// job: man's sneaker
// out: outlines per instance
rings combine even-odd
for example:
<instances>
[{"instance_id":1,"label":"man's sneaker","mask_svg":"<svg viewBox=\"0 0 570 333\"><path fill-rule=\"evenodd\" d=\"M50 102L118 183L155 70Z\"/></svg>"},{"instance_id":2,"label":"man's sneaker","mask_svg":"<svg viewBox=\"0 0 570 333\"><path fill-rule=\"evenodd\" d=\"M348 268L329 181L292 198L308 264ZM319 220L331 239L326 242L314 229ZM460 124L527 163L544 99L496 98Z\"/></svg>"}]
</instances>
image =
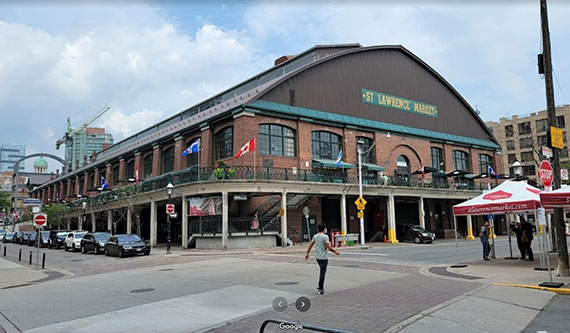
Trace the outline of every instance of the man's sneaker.
<instances>
[{"instance_id":1,"label":"man's sneaker","mask_svg":"<svg viewBox=\"0 0 570 333\"><path fill-rule=\"evenodd\" d=\"M322 295L326 295L327 293L327 292L323 290L320 290L319 289L318 294Z\"/></svg>"}]
</instances>

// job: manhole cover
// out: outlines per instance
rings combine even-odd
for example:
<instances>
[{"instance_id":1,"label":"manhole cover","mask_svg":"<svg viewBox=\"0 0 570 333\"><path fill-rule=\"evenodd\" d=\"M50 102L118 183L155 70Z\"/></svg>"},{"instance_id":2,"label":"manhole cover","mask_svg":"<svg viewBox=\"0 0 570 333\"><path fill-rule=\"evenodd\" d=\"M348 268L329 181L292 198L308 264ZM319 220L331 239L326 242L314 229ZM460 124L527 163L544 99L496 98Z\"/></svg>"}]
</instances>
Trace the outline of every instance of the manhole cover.
<instances>
[{"instance_id":1,"label":"manhole cover","mask_svg":"<svg viewBox=\"0 0 570 333\"><path fill-rule=\"evenodd\" d=\"M148 292L156 290L152 288L144 288L142 289L136 289L129 291L132 293L143 293Z\"/></svg>"},{"instance_id":2,"label":"manhole cover","mask_svg":"<svg viewBox=\"0 0 570 333\"><path fill-rule=\"evenodd\" d=\"M175 269L172 268L168 268L164 269L160 269L159 271L171 271Z\"/></svg>"},{"instance_id":3,"label":"manhole cover","mask_svg":"<svg viewBox=\"0 0 570 333\"><path fill-rule=\"evenodd\" d=\"M358 268L359 266L360 265L353 264L349 264L347 265L343 265L343 267L350 268Z\"/></svg>"},{"instance_id":4,"label":"manhole cover","mask_svg":"<svg viewBox=\"0 0 570 333\"><path fill-rule=\"evenodd\" d=\"M299 283L297 282L288 281L284 281L282 282L276 282L275 285L296 285Z\"/></svg>"}]
</instances>

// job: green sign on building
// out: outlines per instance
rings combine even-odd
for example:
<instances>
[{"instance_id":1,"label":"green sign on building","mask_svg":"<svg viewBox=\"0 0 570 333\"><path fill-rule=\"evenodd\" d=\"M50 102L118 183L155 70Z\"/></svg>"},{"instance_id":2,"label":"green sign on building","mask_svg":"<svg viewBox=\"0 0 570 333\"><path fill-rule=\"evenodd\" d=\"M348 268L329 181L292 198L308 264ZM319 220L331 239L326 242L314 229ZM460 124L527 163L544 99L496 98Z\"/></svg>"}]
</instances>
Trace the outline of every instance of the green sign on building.
<instances>
[{"instance_id":1,"label":"green sign on building","mask_svg":"<svg viewBox=\"0 0 570 333\"><path fill-rule=\"evenodd\" d=\"M438 112L437 106L412 100L401 97L389 95L381 92L377 92L365 89L362 89L362 101L365 103L381 106L404 111L420 114L437 118Z\"/></svg>"}]
</instances>

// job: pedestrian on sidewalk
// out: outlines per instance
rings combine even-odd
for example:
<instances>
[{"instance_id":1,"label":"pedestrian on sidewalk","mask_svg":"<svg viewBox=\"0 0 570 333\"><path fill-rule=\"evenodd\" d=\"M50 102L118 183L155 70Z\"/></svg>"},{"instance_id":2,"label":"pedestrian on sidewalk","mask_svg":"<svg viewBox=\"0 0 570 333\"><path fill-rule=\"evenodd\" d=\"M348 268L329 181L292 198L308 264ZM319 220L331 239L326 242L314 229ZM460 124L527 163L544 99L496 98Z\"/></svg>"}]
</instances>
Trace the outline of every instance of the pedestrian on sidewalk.
<instances>
[{"instance_id":1,"label":"pedestrian on sidewalk","mask_svg":"<svg viewBox=\"0 0 570 333\"><path fill-rule=\"evenodd\" d=\"M324 286L324 282L328 263L328 254L327 250L333 252L338 256L340 253L335 249L331 245L329 238L327 234L327 230L325 225L321 224L322 225L318 225L318 233L314 235L308 247L307 252L305 256L305 260L309 260L309 254L313 246L315 246L316 253L315 257L318 264L320 268L319 280L317 290L319 294L325 294Z\"/></svg>"},{"instance_id":2,"label":"pedestrian on sidewalk","mask_svg":"<svg viewBox=\"0 0 570 333\"><path fill-rule=\"evenodd\" d=\"M517 243L517 245L521 254L521 260L525 260L526 256L525 246L522 240L522 237L523 231L521 227L521 223L516 221L513 231L516 235Z\"/></svg>"},{"instance_id":3,"label":"pedestrian on sidewalk","mask_svg":"<svg viewBox=\"0 0 570 333\"><path fill-rule=\"evenodd\" d=\"M528 259L525 260L529 261L533 261L533 252L531 246L531 245L533 238L533 226L523 217L521 217L521 221L522 221L521 225L522 233L521 239L523 244L525 253L528 254Z\"/></svg>"},{"instance_id":4,"label":"pedestrian on sidewalk","mask_svg":"<svg viewBox=\"0 0 570 333\"><path fill-rule=\"evenodd\" d=\"M489 260L488 256L489 256L490 251L490 247L488 239L490 234L489 227L489 222L485 221L484 225L481 227L479 235L480 236L480 240L482 244L483 248L483 259L485 260Z\"/></svg>"}]
</instances>

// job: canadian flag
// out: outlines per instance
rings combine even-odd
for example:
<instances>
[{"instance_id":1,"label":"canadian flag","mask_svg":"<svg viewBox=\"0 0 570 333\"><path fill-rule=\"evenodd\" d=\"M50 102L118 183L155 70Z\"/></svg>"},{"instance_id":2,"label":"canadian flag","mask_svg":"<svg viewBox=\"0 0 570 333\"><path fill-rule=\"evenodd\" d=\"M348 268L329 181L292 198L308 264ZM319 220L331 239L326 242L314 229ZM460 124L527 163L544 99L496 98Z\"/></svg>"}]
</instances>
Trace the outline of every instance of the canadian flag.
<instances>
[{"instance_id":1,"label":"canadian flag","mask_svg":"<svg viewBox=\"0 0 570 333\"><path fill-rule=\"evenodd\" d=\"M252 139L246 143L234 157L234 159L237 158L250 151L254 151L255 149L255 138Z\"/></svg>"},{"instance_id":2,"label":"canadian flag","mask_svg":"<svg viewBox=\"0 0 570 333\"><path fill-rule=\"evenodd\" d=\"M139 182L139 165L137 162L135 169L135 183L138 184Z\"/></svg>"},{"instance_id":3,"label":"canadian flag","mask_svg":"<svg viewBox=\"0 0 570 333\"><path fill-rule=\"evenodd\" d=\"M422 179L426 178L425 177L425 167L422 163L421 168L421 170L420 168L422 175Z\"/></svg>"}]
</instances>

